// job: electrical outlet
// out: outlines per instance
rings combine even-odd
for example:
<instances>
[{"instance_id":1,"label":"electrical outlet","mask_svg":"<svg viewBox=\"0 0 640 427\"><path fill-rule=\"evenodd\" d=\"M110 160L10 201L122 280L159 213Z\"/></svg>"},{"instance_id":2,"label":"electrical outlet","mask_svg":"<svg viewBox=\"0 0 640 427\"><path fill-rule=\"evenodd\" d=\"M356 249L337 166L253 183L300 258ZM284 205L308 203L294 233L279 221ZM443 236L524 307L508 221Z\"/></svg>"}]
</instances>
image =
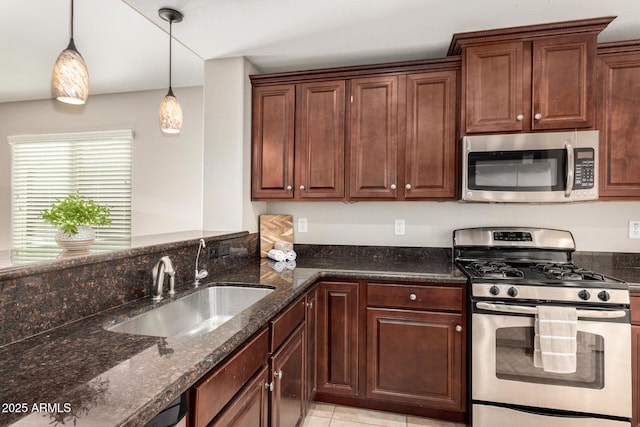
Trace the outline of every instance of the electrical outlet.
<instances>
[{"instance_id":1,"label":"electrical outlet","mask_svg":"<svg viewBox=\"0 0 640 427\"><path fill-rule=\"evenodd\" d=\"M405 220L403 219L395 219L394 222L394 234L397 235L405 235Z\"/></svg>"},{"instance_id":2,"label":"electrical outlet","mask_svg":"<svg viewBox=\"0 0 640 427\"><path fill-rule=\"evenodd\" d=\"M207 247L208 251L208 259L217 258L219 255L218 247L210 246Z\"/></svg>"},{"instance_id":3,"label":"electrical outlet","mask_svg":"<svg viewBox=\"0 0 640 427\"><path fill-rule=\"evenodd\" d=\"M629 225L628 234L629 239L640 239L640 221L636 220L631 220L633 221L629 221Z\"/></svg>"},{"instance_id":4,"label":"electrical outlet","mask_svg":"<svg viewBox=\"0 0 640 427\"><path fill-rule=\"evenodd\" d=\"M297 224L297 231L301 233L306 233L308 230L307 222L307 218L299 218Z\"/></svg>"}]
</instances>

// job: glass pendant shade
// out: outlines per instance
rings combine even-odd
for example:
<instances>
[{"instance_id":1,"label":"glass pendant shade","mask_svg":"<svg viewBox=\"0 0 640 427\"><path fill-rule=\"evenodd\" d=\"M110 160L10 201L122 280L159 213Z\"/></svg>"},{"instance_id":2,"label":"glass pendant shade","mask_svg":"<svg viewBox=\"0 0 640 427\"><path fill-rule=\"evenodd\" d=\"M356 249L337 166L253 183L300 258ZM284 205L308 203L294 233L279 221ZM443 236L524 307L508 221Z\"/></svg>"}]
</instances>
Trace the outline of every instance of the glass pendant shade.
<instances>
[{"instance_id":1,"label":"glass pendant shade","mask_svg":"<svg viewBox=\"0 0 640 427\"><path fill-rule=\"evenodd\" d=\"M67 48L60 53L55 63L53 71L53 89L55 98L61 102L78 105L85 104L89 93L89 79L88 70L85 62L81 55L75 48L72 38Z\"/></svg>"},{"instance_id":2,"label":"glass pendant shade","mask_svg":"<svg viewBox=\"0 0 640 427\"><path fill-rule=\"evenodd\" d=\"M180 133L183 119L181 105L173 93L171 87L168 93L161 102L159 113L161 132L168 134L176 134Z\"/></svg>"}]
</instances>

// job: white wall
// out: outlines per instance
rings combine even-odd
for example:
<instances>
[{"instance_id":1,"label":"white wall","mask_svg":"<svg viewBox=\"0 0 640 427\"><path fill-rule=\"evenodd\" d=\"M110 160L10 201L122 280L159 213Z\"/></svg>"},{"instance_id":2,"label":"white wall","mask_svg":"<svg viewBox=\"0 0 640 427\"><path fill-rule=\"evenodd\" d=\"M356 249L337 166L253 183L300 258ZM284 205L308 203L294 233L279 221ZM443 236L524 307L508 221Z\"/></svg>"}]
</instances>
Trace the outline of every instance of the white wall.
<instances>
[{"instance_id":1,"label":"white wall","mask_svg":"<svg viewBox=\"0 0 640 427\"><path fill-rule=\"evenodd\" d=\"M202 229L202 187L203 87L173 89L183 108L184 123L181 134L177 136L165 136L160 133L158 121L158 108L167 90L137 92L108 95L92 95L84 106L71 106L52 100L6 103L0 105L0 250L10 249L11 240L10 207L10 174L11 164L10 147L7 141L7 135L125 129L134 130L133 153L132 200L132 232L133 236Z\"/></svg>"},{"instance_id":2,"label":"white wall","mask_svg":"<svg viewBox=\"0 0 640 427\"><path fill-rule=\"evenodd\" d=\"M250 202L251 174L250 158L251 154L251 87L249 75L257 72L254 66L242 57L205 61L204 142L204 182L203 221L205 230L247 230L255 233L258 229L257 216L266 211L266 203Z\"/></svg>"},{"instance_id":3,"label":"white wall","mask_svg":"<svg viewBox=\"0 0 640 427\"><path fill-rule=\"evenodd\" d=\"M640 220L640 202L595 202L570 204L536 205L487 204L452 202L361 202L350 204L335 202L268 203L268 214L292 214L294 218L294 229L298 218L305 217L308 221L308 233L294 232L295 243L379 245L440 247L450 247L452 242L452 231L457 228L488 226L534 226L569 230L573 233L579 251L589 251L640 252L640 240L628 239L628 220ZM393 235L395 218L406 220L406 234L402 236Z\"/></svg>"}]
</instances>

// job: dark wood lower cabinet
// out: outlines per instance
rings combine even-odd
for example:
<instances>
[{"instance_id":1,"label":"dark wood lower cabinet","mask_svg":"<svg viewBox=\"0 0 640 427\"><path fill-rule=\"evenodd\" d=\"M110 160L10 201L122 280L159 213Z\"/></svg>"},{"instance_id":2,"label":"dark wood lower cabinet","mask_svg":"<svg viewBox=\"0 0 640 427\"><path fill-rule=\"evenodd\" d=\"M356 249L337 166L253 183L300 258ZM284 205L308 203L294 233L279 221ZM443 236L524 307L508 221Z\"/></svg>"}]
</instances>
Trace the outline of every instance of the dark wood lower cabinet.
<instances>
[{"instance_id":1,"label":"dark wood lower cabinet","mask_svg":"<svg viewBox=\"0 0 640 427\"><path fill-rule=\"evenodd\" d=\"M359 282L329 282L323 281L318 284L317 321L317 392L343 396L358 396L359 390L359 305Z\"/></svg>"},{"instance_id":2,"label":"dark wood lower cabinet","mask_svg":"<svg viewBox=\"0 0 640 427\"><path fill-rule=\"evenodd\" d=\"M640 373L640 326L631 326L632 358L632 400L633 404L632 409L632 427L640 427L640 381L639 377Z\"/></svg>"},{"instance_id":3,"label":"dark wood lower cabinet","mask_svg":"<svg viewBox=\"0 0 640 427\"><path fill-rule=\"evenodd\" d=\"M367 383L366 394L367 398L419 405L426 405L451 410L463 410L462 392L462 334L455 328L461 328L461 314L424 312L404 310L367 308Z\"/></svg>"},{"instance_id":4,"label":"dark wood lower cabinet","mask_svg":"<svg viewBox=\"0 0 640 427\"><path fill-rule=\"evenodd\" d=\"M458 283L403 283L326 281L319 283L317 302L318 317L317 364L317 391L316 400L333 403L466 422L466 413L465 302L464 284Z\"/></svg>"},{"instance_id":5,"label":"dark wood lower cabinet","mask_svg":"<svg viewBox=\"0 0 640 427\"><path fill-rule=\"evenodd\" d=\"M270 365L272 374L273 390L271 394L270 409L271 427L295 427L301 425L305 416L304 393L304 352L305 326L303 322L280 348L270 357Z\"/></svg>"},{"instance_id":6,"label":"dark wood lower cabinet","mask_svg":"<svg viewBox=\"0 0 640 427\"><path fill-rule=\"evenodd\" d=\"M264 366L244 388L239 393L229 406L217 417L209 427L268 427L268 406L267 389L265 385L268 381L268 375L267 366Z\"/></svg>"}]
</instances>

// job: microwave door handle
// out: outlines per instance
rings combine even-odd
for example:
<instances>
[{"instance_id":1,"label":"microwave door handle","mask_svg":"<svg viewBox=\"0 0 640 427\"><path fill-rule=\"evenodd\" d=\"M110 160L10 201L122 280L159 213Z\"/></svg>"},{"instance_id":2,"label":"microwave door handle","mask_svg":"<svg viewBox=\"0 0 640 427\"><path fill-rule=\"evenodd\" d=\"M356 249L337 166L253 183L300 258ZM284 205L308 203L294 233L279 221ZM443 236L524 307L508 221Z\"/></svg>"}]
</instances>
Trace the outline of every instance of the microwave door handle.
<instances>
[{"instance_id":1,"label":"microwave door handle","mask_svg":"<svg viewBox=\"0 0 640 427\"><path fill-rule=\"evenodd\" d=\"M566 143L565 148L567 155L567 164L566 187L564 196L566 198L570 197L573 190L574 184L574 171L575 167L574 152L572 144Z\"/></svg>"}]
</instances>

